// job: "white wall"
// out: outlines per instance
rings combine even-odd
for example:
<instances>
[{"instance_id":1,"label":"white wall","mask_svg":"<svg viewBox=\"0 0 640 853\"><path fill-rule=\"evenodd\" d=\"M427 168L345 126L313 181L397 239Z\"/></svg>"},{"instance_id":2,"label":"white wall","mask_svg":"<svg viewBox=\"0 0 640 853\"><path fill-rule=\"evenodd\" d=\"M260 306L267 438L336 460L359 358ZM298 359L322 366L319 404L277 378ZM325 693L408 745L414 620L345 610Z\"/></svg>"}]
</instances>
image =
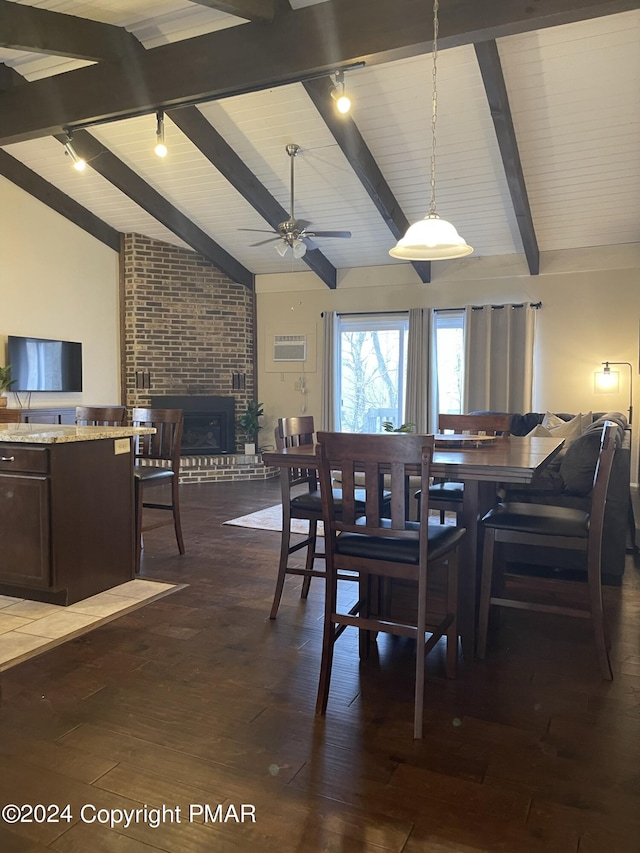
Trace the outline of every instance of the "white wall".
<instances>
[{"instance_id":1,"label":"white wall","mask_svg":"<svg viewBox=\"0 0 640 853\"><path fill-rule=\"evenodd\" d=\"M424 306L440 308L522 301L543 302L537 318L533 411L580 411L627 410L629 399L629 368L620 368L620 394L599 395L594 392L594 374L604 360L631 362L633 370L636 424L640 424L639 339L640 307L640 244L543 254L540 276L528 276L522 257L476 258L433 264L433 283L420 283L411 266L404 264L339 272L338 289L331 291L312 273L257 276L259 397L265 405L265 428L260 440L263 445L272 443L273 425L278 416L302 414L302 408L319 420L320 406L322 352L321 311L359 312L393 310ZM306 363L274 364L269 356L272 334L308 334L312 351ZM304 371L308 393L306 398L294 389ZM632 461L632 472L638 471L637 448Z\"/></svg>"},{"instance_id":2,"label":"white wall","mask_svg":"<svg viewBox=\"0 0 640 853\"><path fill-rule=\"evenodd\" d=\"M83 393L32 393L30 406L49 405L114 404L120 401L119 285L118 254L5 179L0 176L0 364L6 364L6 339L9 334L78 341L83 343ZM8 393L8 406L16 405L15 395Z\"/></svg>"}]
</instances>

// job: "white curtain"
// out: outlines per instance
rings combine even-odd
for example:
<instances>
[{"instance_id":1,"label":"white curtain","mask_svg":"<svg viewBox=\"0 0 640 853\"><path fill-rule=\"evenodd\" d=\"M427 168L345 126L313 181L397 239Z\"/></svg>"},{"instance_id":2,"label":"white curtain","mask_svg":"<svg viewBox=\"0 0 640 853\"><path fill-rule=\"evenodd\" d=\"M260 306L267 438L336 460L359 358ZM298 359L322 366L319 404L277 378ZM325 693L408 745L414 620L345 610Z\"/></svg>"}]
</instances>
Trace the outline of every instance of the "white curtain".
<instances>
[{"instance_id":1,"label":"white curtain","mask_svg":"<svg viewBox=\"0 0 640 853\"><path fill-rule=\"evenodd\" d=\"M467 306L465 321L465 375L464 412L480 411L529 412L532 405L534 332L537 307L530 304L506 304L493 306Z\"/></svg>"},{"instance_id":2,"label":"white curtain","mask_svg":"<svg viewBox=\"0 0 640 853\"><path fill-rule=\"evenodd\" d=\"M335 311L325 311L323 318L323 359L321 405L321 416L320 429L333 432L336 428L336 380L337 360L336 356L337 338L337 328L338 318Z\"/></svg>"},{"instance_id":3,"label":"white curtain","mask_svg":"<svg viewBox=\"0 0 640 853\"><path fill-rule=\"evenodd\" d=\"M431 310L427 308L414 308L409 311L409 324L407 350L407 366L406 389L405 422L415 423L415 431L420 434L429 432L430 396L430 336Z\"/></svg>"}]
</instances>

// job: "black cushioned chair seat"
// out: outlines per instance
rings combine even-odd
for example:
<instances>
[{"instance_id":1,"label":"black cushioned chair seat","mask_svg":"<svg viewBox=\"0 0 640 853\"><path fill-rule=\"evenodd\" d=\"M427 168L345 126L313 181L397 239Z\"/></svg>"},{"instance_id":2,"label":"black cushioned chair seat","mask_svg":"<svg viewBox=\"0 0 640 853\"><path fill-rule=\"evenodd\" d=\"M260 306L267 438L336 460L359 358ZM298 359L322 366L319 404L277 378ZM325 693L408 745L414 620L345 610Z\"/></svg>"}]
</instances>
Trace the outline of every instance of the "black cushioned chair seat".
<instances>
[{"instance_id":1,"label":"black cushioned chair seat","mask_svg":"<svg viewBox=\"0 0 640 853\"><path fill-rule=\"evenodd\" d=\"M291 499L291 507L300 510L322 513L322 500L320 490L313 490L315 491L306 492ZM365 512L365 494L364 490L357 490L355 493L357 511ZM340 507L342 499L342 489L333 489L334 498L338 512ZM391 495L390 491L382 491L383 506L389 502Z\"/></svg>"},{"instance_id":2,"label":"black cushioned chair seat","mask_svg":"<svg viewBox=\"0 0 640 853\"><path fill-rule=\"evenodd\" d=\"M452 501L458 501L462 502L464 493L464 484L456 482L444 482L430 486L429 493L430 498Z\"/></svg>"},{"instance_id":3,"label":"black cushioned chair seat","mask_svg":"<svg viewBox=\"0 0 640 853\"><path fill-rule=\"evenodd\" d=\"M144 481L165 479L170 480L174 475L173 470L150 465L136 465L134 468L134 477Z\"/></svg>"},{"instance_id":4,"label":"black cushioned chair seat","mask_svg":"<svg viewBox=\"0 0 640 853\"><path fill-rule=\"evenodd\" d=\"M346 532L342 532L336 538L336 552L344 555L392 561L418 565L419 560L419 544L417 540L378 537ZM428 523L428 560L435 560L450 550L464 535L465 529L454 526ZM405 526L407 530L420 530L417 522L407 521ZM391 521L383 518L380 526L390 528ZM358 524L366 524L366 519L359 519Z\"/></svg>"},{"instance_id":5,"label":"black cushioned chair seat","mask_svg":"<svg viewBox=\"0 0 640 853\"><path fill-rule=\"evenodd\" d=\"M589 514L577 509L528 503L509 503L500 504L489 511L481 521L485 526L516 531L525 533L544 534L556 536L587 538L589 529Z\"/></svg>"}]
</instances>

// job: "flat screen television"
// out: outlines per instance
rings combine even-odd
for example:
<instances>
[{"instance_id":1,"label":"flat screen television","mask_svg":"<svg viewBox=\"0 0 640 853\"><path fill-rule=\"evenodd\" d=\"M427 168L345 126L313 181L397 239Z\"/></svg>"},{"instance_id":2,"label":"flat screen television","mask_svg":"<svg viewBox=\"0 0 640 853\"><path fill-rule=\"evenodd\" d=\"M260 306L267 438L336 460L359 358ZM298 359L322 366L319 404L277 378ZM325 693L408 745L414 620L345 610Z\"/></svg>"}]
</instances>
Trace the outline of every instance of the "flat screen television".
<instances>
[{"instance_id":1,"label":"flat screen television","mask_svg":"<svg viewBox=\"0 0 640 853\"><path fill-rule=\"evenodd\" d=\"M8 362L11 366L11 375L15 381L10 390L17 392L82 392L82 343L26 337L8 336Z\"/></svg>"}]
</instances>

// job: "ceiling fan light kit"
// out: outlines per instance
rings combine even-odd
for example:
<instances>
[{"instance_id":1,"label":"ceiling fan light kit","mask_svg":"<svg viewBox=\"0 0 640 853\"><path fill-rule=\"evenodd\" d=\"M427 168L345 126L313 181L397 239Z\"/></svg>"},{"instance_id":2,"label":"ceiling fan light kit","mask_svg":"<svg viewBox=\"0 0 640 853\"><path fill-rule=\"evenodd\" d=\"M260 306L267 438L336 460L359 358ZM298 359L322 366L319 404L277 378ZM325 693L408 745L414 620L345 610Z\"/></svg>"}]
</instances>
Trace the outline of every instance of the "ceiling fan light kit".
<instances>
[{"instance_id":1,"label":"ceiling fan light kit","mask_svg":"<svg viewBox=\"0 0 640 853\"><path fill-rule=\"evenodd\" d=\"M449 222L440 218L436 211L436 183L435 178L436 148L437 98L437 84L438 20L439 0L434 0L433 11L433 21L432 78L433 82L431 128L432 141L431 162L431 197L429 213L422 219L410 226L406 233L389 252L391 257L412 261L446 260L464 257L472 253L473 249L458 233L454 226Z\"/></svg>"}]
</instances>

